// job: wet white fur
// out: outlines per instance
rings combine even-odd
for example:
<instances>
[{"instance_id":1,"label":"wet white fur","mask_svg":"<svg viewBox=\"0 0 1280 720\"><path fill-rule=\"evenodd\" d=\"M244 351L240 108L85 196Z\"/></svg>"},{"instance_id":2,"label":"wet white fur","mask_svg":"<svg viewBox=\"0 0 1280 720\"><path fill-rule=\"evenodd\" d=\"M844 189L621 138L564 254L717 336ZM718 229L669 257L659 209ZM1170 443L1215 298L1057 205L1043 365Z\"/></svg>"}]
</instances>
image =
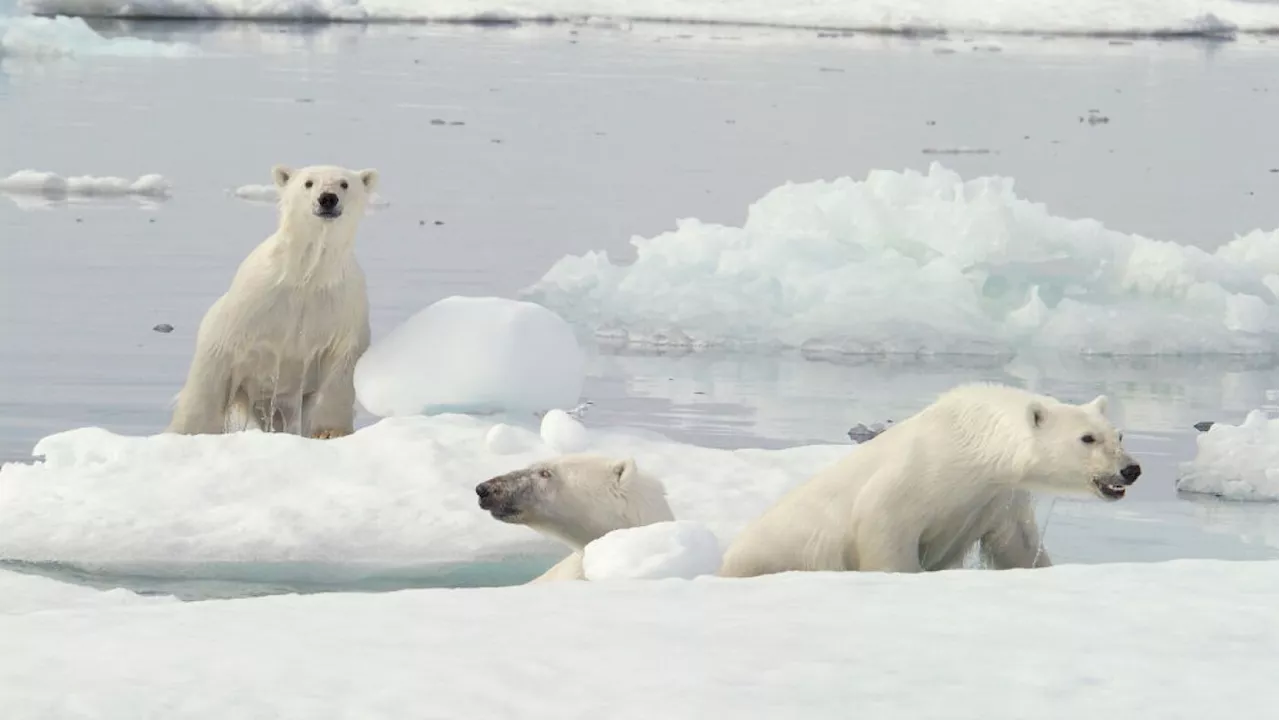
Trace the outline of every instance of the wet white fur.
<instances>
[{"instance_id":1,"label":"wet white fur","mask_svg":"<svg viewBox=\"0 0 1280 720\"><path fill-rule=\"evenodd\" d=\"M1093 478L1117 478L1121 469L1134 461L1122 449L1117 431L1105 417L1106 399L1103 395L1084 405L1073 405L1011 387L975 383L955 388L915 415L891 427L791 491L740 533L727 550L719 575L741 577L795 570L822 571L860 570L910 572L957 567L976 542L994 568L1026 568L1051 564L1041 545L1030 493L1096 494ZM1098 442L1085 445L1080 437L1092 433Z\"/></svg>"},{"instance_id":2,"label":"wet white fur","mask_svg":"<svg viewBox=\"0 0 1280 720\"><path fill-rule=\"evenodd\" d=\"M369 344L368 305L365 278L354 254L356 231L378 178L375 170L354 171L334 166L314 166L295 171L277 165L272 174L280 194L278 229L242 261L227 292L214 302L200 323L192 365L176 403L168 431L186 434L224 433L230 414L246 416L260 426L307 435L340 435L352 432L355 402L353 375L356 362ZM323 191L338 194L342 215L337 219L325 219L315 215L316 200Z\"/></svg>"}]
</instances>

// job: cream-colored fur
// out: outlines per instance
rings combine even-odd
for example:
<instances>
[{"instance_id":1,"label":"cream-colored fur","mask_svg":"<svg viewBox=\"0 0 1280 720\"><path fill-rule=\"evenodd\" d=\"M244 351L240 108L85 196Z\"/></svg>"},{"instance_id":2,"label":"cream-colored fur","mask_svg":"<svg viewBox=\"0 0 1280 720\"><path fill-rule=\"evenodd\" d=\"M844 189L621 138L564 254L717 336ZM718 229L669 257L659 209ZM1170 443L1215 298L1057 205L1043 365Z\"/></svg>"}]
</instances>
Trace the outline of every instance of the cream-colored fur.
<instances>
[{"instance_id":1,"label":"cream-colored fur","mask_svg":"<svg viewBox=\"0 0 1280 720\"><path fill-rule=\"evenodd\" d=\"M224 433L230 415L242 416L263 429L291 432L316 437L332 437L352 433L355 413L354 366L369 344L368 302L364 275L354 256L355 233L378 178L375 170L354 171L332 166L314 166L295 171L277 165L272 174L280 193L279 228L243 260L227 292L213 303L199 326L194 356L186 382L178 396L168 432L188 434Z\"/></svg>"}]
</instances>

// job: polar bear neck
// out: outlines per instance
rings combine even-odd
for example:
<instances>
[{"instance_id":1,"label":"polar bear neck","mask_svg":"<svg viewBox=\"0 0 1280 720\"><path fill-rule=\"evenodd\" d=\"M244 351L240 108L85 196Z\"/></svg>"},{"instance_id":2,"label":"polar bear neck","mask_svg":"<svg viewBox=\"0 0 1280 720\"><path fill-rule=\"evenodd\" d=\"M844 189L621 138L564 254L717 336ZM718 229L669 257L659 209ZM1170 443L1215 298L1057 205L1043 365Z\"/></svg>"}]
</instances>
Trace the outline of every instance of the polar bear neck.
<instances>
[{"instance_id":1,"label":"polar bear neck","mask_svg":"<svg viewBox=\"0 0 1280 720\"><path fill-rule=\"evenodd\" d=\"M354 247L356 223L343 218L317 226L311 221L297 221L288 214L282 214L277 236L281 252L279 257L282 281L313 286L322 286L336 284L344 279L354 258Z\"/></svg>"}]
</instances>

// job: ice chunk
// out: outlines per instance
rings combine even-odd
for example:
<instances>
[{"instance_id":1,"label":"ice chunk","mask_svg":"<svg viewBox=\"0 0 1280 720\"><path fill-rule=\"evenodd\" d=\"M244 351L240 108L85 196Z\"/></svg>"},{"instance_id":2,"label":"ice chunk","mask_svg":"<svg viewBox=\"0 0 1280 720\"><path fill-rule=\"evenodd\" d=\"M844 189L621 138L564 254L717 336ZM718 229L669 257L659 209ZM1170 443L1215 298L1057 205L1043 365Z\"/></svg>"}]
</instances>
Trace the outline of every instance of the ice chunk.
<instances>
[{"instance_id":1,"label":"ice chunk","mask_svg":"<svg viewBox=\"0 0 1280 720\"><path fill-rule=\"evenodd\" d=\"M585 450L589 442L587 430L583 425L565 411L558 409L554 409L547 412L542 419L540 429L542 441L549 447L559 453L575 453Z\"/></svg>"},{"instance_id":2,"label":"ice chunk","mask_svg":"<svg viewBox=\"0 0 1280 720\"><path fill-rule=\"evenodd\" d=\"M1277 501L1280 497L1280 420L1269 418L1263 410L1253 410L1239 427L1217 421L1196 437L1198 451L1194 460L1180 464L1177 486L1178 491L1213 495L1233 500L1256 501Z\"/></svg>"},{"instance_id":3,"label":"ice chunk","mask_svg":"<svg viewBox=\"0 0 1280 720\"><path fill-rule=\"evenodd\" d=\"M506 455L518 453L529 450L537 440L529 431L503 423L496 423L488 432L485 437L485 445L490 452L497 455Z\"/></svg>"},{"instance_id":4,"label":"ice chunk","mask_svg":"<svg viewBox=\"0 0 1280 720\"><path fill-rule=\"evenodd\" d=\"M45 14L88 15L112 17L242 18L265 20L416 20L485 22L552 19L582 21L661 21L866 30L887 33L981 32L1026 34L1228 36L1235 32L1274 32L1278 24L1272 3L1234 0L1067 0L970 0L966 2L904 2L900 0L809 0L803 3L780 3L775 0L526 0L452 0L443 3L418 0L123 0L24 0L23 6Z\"/></svg>"},{"instance_id":5,"label":"ice chunk","mask_svg":"<svg viewBox=\"0 0 1280 720\"><path fill-rule=\"evenodd\" d=\"M722 554L718 539L705 525L689 521L669 521L642 526L615 530L589 543L584 549L583 566L587 580L680 578L687 579L716 573L721 565Z\"/></svg>"},{"instance_id":6,"label":"ice chunk","mask_svg":"<svg viewBox=\"0 0 1280 720\"><path fill-rule=\"evenodd\" d=\"M81 56L162 57L179 57L197 54L198 50L194 46L182 43L164 43L135 38L106 38L93 31L82 18L74 17L58 17L0 16L0 56L8 55L41 58ZM78 13L58 13L62 15L73 15ZM87 8L80 6L81 12Z\"/></svg>"},{"instance_id":7,"label":"ice chunk","mask_svg":"<svg viewBox=\"0 0 1280 720\"><path fill-rule=\"evenodd\" d=\"M751 206L741 229L682 219L674 230L649 239L633 239L638 258L630 265L614 265L599 251L561 259L523 295L561 313L567 320L594 330L602 340L640 345L722 346L739 349L799 348L818 354L878 355L957 354L996 355L1043 350L1112 355L1276 354L1279 318L1275 291L1277 231L1254 231L1212 252L1113 231L1092 220L1071 220L1051 215L1045 206L1017 197L1011 179L988 176L967 181L936 163L925 173L875 170L862 182L848 178L780 186Z\"/></svg>"},{"instance_id":8,"label":"ice chunk","mask_svg":"<svg viewBox=\"0 0 1280 720\"><path fill-rule=\"evenodd\" d=\"M153 198L164 198L170 194L170 184L163 176L156 174L143 175L135 180L109 176L100 177L84 176L63 177L55 173L24 169L0 179L0 193L40 195L50 197L115 197L131 195Z\"/></svg>"},{"instance_id":9,"label":"ice chunk","mask_svg":"<svg viewBox=\"0 0 1280 720\"><path fill-rule=\"evenodd\" d=\"M571 407L579 400L583 379L584 358L570 326L554 312L533 303L490 297L454 297L446 298L419 312L372 346L358 362L354 379L359 402L370 412L381 417L447 412L483 413L492 412L539 412L558 407Z\"/></svg>"}]
</instances>

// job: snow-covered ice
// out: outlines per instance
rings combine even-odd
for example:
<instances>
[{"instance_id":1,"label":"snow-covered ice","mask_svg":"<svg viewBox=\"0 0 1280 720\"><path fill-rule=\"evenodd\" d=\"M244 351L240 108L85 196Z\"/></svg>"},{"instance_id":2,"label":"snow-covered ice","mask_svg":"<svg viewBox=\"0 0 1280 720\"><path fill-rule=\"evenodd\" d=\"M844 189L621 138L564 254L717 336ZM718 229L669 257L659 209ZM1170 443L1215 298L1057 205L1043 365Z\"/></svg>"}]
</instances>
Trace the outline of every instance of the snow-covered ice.
<instances>
[{"instance_id":1,"label":"snow-covered ice","mask_svg":"<svg viewBox=\"0 0 1280 720\"><path fill-rule=\"evenodd\" d=\"M798 573L746 580L699 578L686 582L562 583L514 588L323 594L109 608L83 608L0 616L0 702L6 720L78 716L116 720L149 717L189 720L240 718L466 718L470 720L605 718L612 720L756 719L935 718L966 720L1117 718L1196 720L1221 716L1228 700L1232 719L1259 720L1276 717L1278 562L1177 561L998 572L953 571L929 574Z\"/></svg>"},{"instance_id":2,"label":"snow-covered ice","mask_svg":"<svg viewBox=\"0 0 1280 720\"><path fill-rule=\"evenodd\" d=\"M491 22L529 20L594 20L709 23L859 30L893 33L927 33L947 31L1030 34L1223 36L1235 32L1274 32L1278 25L1274 3L1236 0L1050 0L969 0L962 2L933 2L929 0L812 0L800 4L766 0L23 0L21 5L37 13L116 17L155 17L349 21L416 20Z\"/></svg>"},{"instance_id":3,"label":"snow-covered ice","mask_svg":"<svg viewBox=\"0 0 1280 720\"><path fill-rule=\"evenodd\" d=\"M60 609L83 608L174 602L174 598L167 596L141 596L124 589L115 589L103 591L79 585L68 584L37 575L11 571L0 568L0 617ZM3 691L0 691L0 707L4 706Z\"/></svg>"},{"instance_id":4,"label":"snow-covered ice","mask_svg":"<svg viewBox=\"0 0 1280 720\"><path fill-rule=\"evenodd\" d=\"M718 538L704 525L692 521L678 520L615 530L589 543L584 549L582 562L586 579L593 581L624 579L657 579L672 578L691 579L698 576L715 574L723 558Z\"/></svg>"},{"instance_id":5,"label":"snow-covered ice","mask_svg":"<svg viewBox=\"0 0 1280 720\"><path fill-rule=\"evenodd\" d=\"M752 205L741 229L682 219L676 229L649 239L633 238L638 258L631 264L615 264L601 251L563 258L523 295L594 331L601 340L638 345L755 349L798 348L817 355L951 353L1001 355L1021 350L1118 355L1242 354L1275 355L1277 346L1277 231L1252 231L1212 252L1114 231L1093 220L1071 220L1051 215L1047 207L1016 196L1011 178L984 177L968 180L934 162L926 173L875 170L863 182L848 178L782 185Z\"/></svg>"},{"instance_id":6,"label":"snow-covered ice","mask_svg":"<svg viewBox=\"0 0 1280 720\"><path fill-rule=\"evenodd\" d=\"M453 296L439 301L417 313L370 347L360 360L355 371L355 388L362 407L381 417L444 412L541 412L551 408L575 406L582 390L584 358L571 327L555 313L536 304L502 298Z\"/></svg>"},{"instance_id":7,"label":"snow-covered ice","mask_svg":"<svg viewBox=\"0 0 1280 720\"><path fill-rule=\"evenodd\" d=\"M1183 492L1213 495L1232 500L1276 502L1280 497L1280 420L1268 417L1265 411L1260 409L1250 412L1239 426L1218 422L1197 437L1197 455L1193 460L1181 464L1176 488Z\"/></svg>"},{"instance_id":8,"label":"snow-covered ice","mask_svg":"<svg viewBox=\"0 0 1280 720\"><path fill-rule=\"evenodd\" d=\"M109 197L136 196L155 199L168 197L171 186L168 180L159 174L147 174L133 180L110 176L75 176L65 177L52 172L24 169L0 179L0 192L18 195L37 195L54 198L67 197Z\"/></svg>"},{"instance_id":9,"label":"snow-covered ice","mask_svg":"<svg viewBox=\"0 0 1280 720\"><path fill-rule=\"evenodd\" d=\"M562 546L525 527L496 522L478 507L473 489L479 481L558 455L531 430L512 426L498 453L490 450L492 422L460 414L386 419L344 438L322 441L281 434L246 432L215 436L121 436L93 427L45 437L33 450L45 460L0 466L0 558L41 562L58 561L102 566L210 562L285 562L423 564L473 561L519 553L563 553ZM641 469L664 482L675 517L704 523L724 537L766 508L784 490L851 450L847 445L800 447L781 451L709 449L620 431L593 429L587 452L635 458Z\"/></svg>"},{"instance_id":10,"label":"snow-covered ice","mask_svg":"<svg viewBox=\"0 0 1280 720\"><path fill-rule=\"evenodd\" d=\"M87 56L150 57L179 57L195 54L199 51L194 46L177 43L163 43L137 38L107 38L98 34L79 17L41 17L0 15L0 57L11 56L42 58Z\"/></svg>"}]
</instances>

